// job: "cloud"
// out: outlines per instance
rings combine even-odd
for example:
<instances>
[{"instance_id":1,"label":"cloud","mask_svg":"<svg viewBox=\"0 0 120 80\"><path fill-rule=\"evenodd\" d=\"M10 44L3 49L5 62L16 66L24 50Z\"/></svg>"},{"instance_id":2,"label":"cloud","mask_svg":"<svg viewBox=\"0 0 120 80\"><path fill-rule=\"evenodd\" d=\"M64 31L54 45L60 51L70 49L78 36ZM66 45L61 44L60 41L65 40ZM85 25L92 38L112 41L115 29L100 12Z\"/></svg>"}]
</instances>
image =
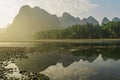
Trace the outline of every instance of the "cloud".
<instances>
[{"instance_id":1,"label":"cloud","mask_svg":"<svg viewBox=\"0 0 120 80\"><path fill-rule=\"evenodd\" d=\"M31 5L32 6L38 6L44 9L53 14L62 15L63 12L68 12L72 14L73 15L79 16L78 15L78 14L91 11L92 10L97 7L98 7L98 5L94 3L93 3L89 0L23 0L23 3L27 4L26 3Z\"/></svg>"}]
</instances>

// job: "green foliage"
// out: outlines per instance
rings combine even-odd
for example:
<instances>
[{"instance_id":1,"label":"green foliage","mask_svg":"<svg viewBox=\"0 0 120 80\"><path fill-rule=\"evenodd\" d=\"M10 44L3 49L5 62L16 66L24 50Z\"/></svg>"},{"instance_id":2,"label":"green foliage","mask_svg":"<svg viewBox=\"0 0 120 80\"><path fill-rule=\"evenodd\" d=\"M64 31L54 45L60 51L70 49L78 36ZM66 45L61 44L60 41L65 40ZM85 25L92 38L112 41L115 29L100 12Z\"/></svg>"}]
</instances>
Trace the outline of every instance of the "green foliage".
<instances>
[{"instance_id":1,"label":"green foliage","mask_svg":"<svg viewBox=\"0 0 120 80\"><path fill-rule=\"evenodd\" d=\"M83 25L74 25L65 29L58 30L54 30L44 31L40 32L35 35L37 39L90 39L105 38L120 38L120 22L116 22L118 21L114 22L110 22L106 24L100 25L87 24Z\"/></svg>"}]
</instances>

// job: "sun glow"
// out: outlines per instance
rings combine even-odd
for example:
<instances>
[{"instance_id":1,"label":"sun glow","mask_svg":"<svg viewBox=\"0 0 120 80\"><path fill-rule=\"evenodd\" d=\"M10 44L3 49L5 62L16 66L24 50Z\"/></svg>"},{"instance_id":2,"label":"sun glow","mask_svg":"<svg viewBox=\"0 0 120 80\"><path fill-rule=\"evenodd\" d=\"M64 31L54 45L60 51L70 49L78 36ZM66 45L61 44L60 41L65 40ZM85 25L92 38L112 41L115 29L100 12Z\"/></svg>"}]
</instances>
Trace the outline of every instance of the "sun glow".
<instances>
[{"instance_id":1,"label":"sun glow","mask_svg":"<svg viewBox=\"0 0 120 80\"><path fill-rule=\"evenodd\" d=\"M13 19L16 15L20 7L19 6L19 2L16 0L4 0L0 1L0 27L2 28L7 27L5 26L11 23Z\"/></svg>"}]
</instances>

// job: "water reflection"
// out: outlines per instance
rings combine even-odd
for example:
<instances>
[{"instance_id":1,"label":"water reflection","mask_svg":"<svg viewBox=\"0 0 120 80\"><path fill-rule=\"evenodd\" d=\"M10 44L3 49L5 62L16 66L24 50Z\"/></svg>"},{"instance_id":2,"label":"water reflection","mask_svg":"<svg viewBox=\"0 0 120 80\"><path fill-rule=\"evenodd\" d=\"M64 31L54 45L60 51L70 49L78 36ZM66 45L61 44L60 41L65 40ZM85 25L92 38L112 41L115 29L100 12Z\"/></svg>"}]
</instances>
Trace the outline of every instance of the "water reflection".
<instances>
[{"instance_id":1,"label":"water reflection","mask_svg":"<svg viewBox=\"0 0 120 80\"><path fill-rule=\"evenodd\" d=\"M33 46L25 46L26 44L25 42L24 46L0 47L0 62L8 61L14 61L16 66L19 68L22 73L26 74L26 72L31 73L31 72L38 73L42 73L50 77L51 79L52 80L105 80L120 80L119 75L120 77L120 67L119 69L120 63L120 43L91 43L67 43L39 43L29 44ZM1 70L2 72L3 70L2 69L4 69L1 64Z\"/></svg>"},{"instance_id":2,"label":"water reflection","mask_svg":"<svg viewBox=\"0 0 120 80\"><path fill-rule=\"evenodd\" d=\"M51 66L44 71L41 73L43 73L50 77L51 79L52 80L118 80L120 79L119 75L120 77L120 67L119 69L120 64L120 60L116 61L115 61L111 59L109 59L106 61L103 60L102 55L99 55L94 61L90 63L91 62L81 60L77 62L75 62L71 64L67 67L65 67L60 63L56 64L58 65Z\"/></svg>"}]
</instances>

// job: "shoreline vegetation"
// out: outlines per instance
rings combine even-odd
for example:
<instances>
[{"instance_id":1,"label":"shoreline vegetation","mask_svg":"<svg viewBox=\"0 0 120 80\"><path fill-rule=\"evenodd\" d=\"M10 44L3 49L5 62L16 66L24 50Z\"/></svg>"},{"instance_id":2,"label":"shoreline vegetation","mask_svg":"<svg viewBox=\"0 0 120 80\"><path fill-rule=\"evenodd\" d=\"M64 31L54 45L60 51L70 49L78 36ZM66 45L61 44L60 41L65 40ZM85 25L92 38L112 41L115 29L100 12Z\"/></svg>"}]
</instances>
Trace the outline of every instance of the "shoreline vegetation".
<instances>
[{"instance_id":1,"label":"shoreline vegetation","mask_svg":"<svg viewBox=\"0 0 120 80\"><path fill-rule=\"evenodd\" d=\"M120 21L117 22L113 21L114 22L110 22L105 24L100 25L88 24L90 23L81 25L77 24L79 25L76 25L70 26L64 29L51 30L45 31L37 32L34 37L36 39L120 39Z\"/></svg>"}]
</instances>

